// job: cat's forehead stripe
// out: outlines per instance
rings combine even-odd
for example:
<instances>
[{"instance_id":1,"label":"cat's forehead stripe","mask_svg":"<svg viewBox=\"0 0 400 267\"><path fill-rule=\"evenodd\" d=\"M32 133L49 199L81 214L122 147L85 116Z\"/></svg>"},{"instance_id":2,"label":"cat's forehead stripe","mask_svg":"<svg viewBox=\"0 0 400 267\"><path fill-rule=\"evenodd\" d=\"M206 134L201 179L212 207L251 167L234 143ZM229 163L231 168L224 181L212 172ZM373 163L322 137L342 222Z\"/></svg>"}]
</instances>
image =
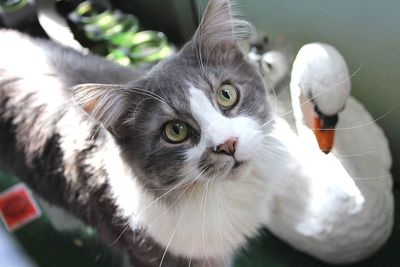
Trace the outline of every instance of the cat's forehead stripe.
<instances>
[{"instance_id":1,"label":"cat's forehead stripe","mask_svg":"<svg viewBox=\"0 0 400 267\"><path fill-rule=\"evenodd\" d=\"M206 126L207 122L211 119L211 115L213 117L218 117L218 115L214 107L203 91L199 89L194 86L190 86L189 89L189 96L190 108L192 113L194 117L202 126Z\"/></svg>"},{"instance_id":2,"label":"cat's forehead stripe","mask_svg":"<svg viewBox=\"0 0 400 267\"><path fill-rule=\"evenodd\" d=\"M211 122L216 121L223 121L228 119L222 115L219 110L213 105L211 101L207 96L204 91L194 86L189 86L189 99L190 109L192 114L194 118L201 126L206 128Z\"/></svg>"},{"instance_id":3,"label":"cat's forehead stripe","mask_svg":"<svg viewBox=\"0 0 400 267\"><path fill-rule=\"evenodd\" d=\"M190 107L192 114L194 118L201 127L204 138L204 133L212 140L207 140L214 145L218 145L233 135L235 134L232 128L232 124L235 119L231 119L226 117L222 115L218 108L215 107L210 100L203 91L199 89L192 85L189 89L189 99Z\"/></svg>"}]
</instances>

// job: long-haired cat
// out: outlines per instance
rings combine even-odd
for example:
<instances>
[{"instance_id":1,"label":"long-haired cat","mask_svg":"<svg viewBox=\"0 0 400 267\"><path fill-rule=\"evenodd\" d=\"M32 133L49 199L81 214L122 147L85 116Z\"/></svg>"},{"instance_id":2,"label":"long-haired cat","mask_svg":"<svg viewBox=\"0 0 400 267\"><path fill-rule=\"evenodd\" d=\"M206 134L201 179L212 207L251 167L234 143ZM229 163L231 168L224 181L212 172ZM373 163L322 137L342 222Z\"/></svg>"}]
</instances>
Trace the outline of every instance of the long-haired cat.
<instances>
[{"instance_id":1,"label":"long-haired cat","mask_svg":"<svg viewBox=\"0 0 400 267\"><path fill-rule=\"evenodd\" d=\"M1 168L18 176L49 201L63 207L99 230L107 241L117 241L130 252L132 262L142 266L175 266L207 261L214 265L228 264L236 249L242 245L247 237L254 236L265 220L266 182L254 174L256 158L263 152L260 144L263 132L260 127L270 116L263 81L254 66L247 62L237 45L234 29L246 30L249 24L232 18L228 1L210 1L201 24L193 39L177 54L157 65L144 75L133 70L120 67L92 55L84 55L46 41L35 39L10 31L1 31L0 95L1 107ZM74 106L73 96L81 108ZM16 51L17 57L8 51Z\"/></svg>"},{"instance_id":2,"label":"long-haired cat","mask_svg":"<svg viewBox=\"0 0 400 267\"><path fill-rule=\"evenodd\" d=\"M273 138L265 138L273 123L273 112L266 93L269 89L254 65L247 60L238 47L238 39L250 29L248 23L232 17L229 0L210 0L198 29L193 38L176 54L158 64L146 73L118 66L94 55L84 55L44 40L34 39L12 31L0 30L0 142L1 168L21 178L39 194L52 203L61 206L98 230L103 240L119 245L128 252L134 266L229 266L236 251L243 246L247 239L256 236L259 230L274 218L282 218L282 226L298 219L310 193L307 182L301 183L281 165L302 172ZM283 194L289 195L293 202L280 199ZM284 188L281 183L290 184Z\"/></svg>"}]
</instances>

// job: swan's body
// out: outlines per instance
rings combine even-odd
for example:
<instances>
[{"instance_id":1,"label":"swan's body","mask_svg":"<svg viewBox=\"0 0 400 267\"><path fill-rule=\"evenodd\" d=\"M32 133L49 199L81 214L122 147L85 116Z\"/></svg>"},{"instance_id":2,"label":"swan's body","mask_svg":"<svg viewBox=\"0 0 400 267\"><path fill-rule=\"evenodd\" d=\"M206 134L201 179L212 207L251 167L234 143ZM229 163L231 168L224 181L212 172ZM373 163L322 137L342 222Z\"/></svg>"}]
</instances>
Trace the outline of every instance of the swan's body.
<instances>
[{"instance_id":1,"label":"swan's body","mask_svg":"<svg viewBox=\"0 0 400 267\"><path fill-rule=\"evenodd\" d=\"M280 179L274 183L276 194L275 201L271 208L274 212L267 223L268 228L291 245L320 259L332 263L349 263L365 258L377 250L386 240L390 234L393 223L393 211L392 178L390 173L391 159L387 141L382 131L362 105L353 98L339 97L348 95L347 81L343 82L349 76L331 75L328 68L325 73L321 69L318 76L303 76L298 74L301 63L308 64L307 69L314 67L309 65L312 55L321 65L335 62L336 50L328 57L320 58L317 54L307 53L307 62L299 60L302 56L300 52L294 66L291 86L292 104L294 112L296 134L283 119L277 117L270 138L280 146L276 153L276 158L289 163L271 171ZM325 105L320 100L320 109L341 110L332 152L326 156L319 148L313 132L305 118L312 107L310 99L299 98L301 89L296 85L300 82L312 84L323 78L338 79L320 85L320 90L313 94L323 94L321 90L329 91L330 99L338 99ZM334 95L334 90L326 90L328 86L332 86L342 81L343 89L341 85L336 86L338 97ZM325 44L311 44L314 46L326 48Z\"/></svg>"}]
</instances>

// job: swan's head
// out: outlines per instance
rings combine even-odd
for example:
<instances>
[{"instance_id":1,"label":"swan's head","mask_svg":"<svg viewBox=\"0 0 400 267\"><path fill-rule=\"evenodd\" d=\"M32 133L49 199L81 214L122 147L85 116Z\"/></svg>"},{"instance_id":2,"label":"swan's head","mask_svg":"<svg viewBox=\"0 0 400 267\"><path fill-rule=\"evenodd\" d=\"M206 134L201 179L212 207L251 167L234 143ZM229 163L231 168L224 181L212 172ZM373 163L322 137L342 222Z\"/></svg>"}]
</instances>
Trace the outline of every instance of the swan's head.
<instances>
[{"instance_id":1,"label":"swan's head","mask_svg":"<svg viewBox=\"0 0 400 267\"><path fill-rule=\"evenodd\" d=\"M346 101L350 94L351 86L349 74L347 65L342 55L333 47L329 45L321 43L312 43L306 45L301 48L294 61L291 76L291 88L298 88L301 101L311 102L313 106L314 122L313 128L317 138L320 148L327 153L331 150L333 143L335 126L338 120L338 113L344 108Z\"/></svg>"}]
</instances>

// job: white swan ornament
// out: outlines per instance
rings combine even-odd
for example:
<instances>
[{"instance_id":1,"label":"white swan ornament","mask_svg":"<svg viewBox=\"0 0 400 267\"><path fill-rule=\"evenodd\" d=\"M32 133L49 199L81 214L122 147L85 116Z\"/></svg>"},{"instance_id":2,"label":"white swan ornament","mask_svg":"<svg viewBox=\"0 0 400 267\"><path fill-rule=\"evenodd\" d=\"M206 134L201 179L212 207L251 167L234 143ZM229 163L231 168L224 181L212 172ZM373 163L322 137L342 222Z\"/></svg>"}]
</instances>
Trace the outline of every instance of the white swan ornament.
<instances>
[{"instance_id":1,"label":"white swan ornament","mask_svg":"<svg viewBox=\"0 0 400 267\"><path fill-rule=\"evenodd\" d=\"M294 62L290 86L295 125L291 128L287 122L277 115L270 124L270 131L266 138L270 150L265 156L264 172L267 176L271 198L269 210L272 210L266 225L271 231L294 247L329 263L342 264L354 262L366 258L375 252L385 243L391 232L393 225L394 202L392 193L391 158L387 140L383 132L363 106L350 96L350 77L345 61L338 51L330 45L319 43L313 43L302 46ZM333 134L336 125L335 137Z\"/></svg>"},{"instance_id":2,"label":"white swan ornament","mask_svg":"<svg viewBox=\"0 0 400 267\"><path fill-rule=\"evenodd\" d=\"M290 83L292 100L300 99L300 101L295 101L293 106L296 118L299 124L305 123L309 128L313 129L319 146L323 152L329 153L333 146L334 140L335 127L338 121L339 112L344 109L346 101L349 97L351 89L351 84L349 76L349 72L345 61L341 54L333 47L329 45L320 43L312 43L302 47L298 53L293 64ZM299 134L302 134L300 129Z\"/></svg>"},{"instance_id":3,"label":"white swan ornament","mask_svg":"<svg viewBox=\"0 0 400 267\"><path fill-rule=\"evenodd\" d=\"M272 50L266 53L261 56L260 63L261 68L266 75L270 81L273 87L279 84L287 75L289 71L289 63L287 57L283 53L279 51Z\"/></svg>"}]
</instances>

